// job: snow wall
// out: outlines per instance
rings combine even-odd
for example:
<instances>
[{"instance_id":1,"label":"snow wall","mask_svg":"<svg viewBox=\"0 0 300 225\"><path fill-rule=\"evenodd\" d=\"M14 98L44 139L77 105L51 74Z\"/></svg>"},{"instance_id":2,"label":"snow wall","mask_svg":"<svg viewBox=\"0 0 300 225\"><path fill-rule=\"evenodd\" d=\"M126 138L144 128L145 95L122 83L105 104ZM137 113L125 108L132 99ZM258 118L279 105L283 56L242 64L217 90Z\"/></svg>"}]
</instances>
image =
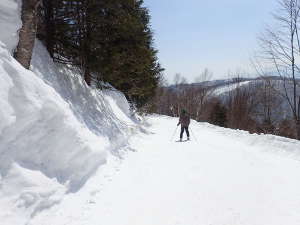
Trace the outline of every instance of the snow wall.
<instances>
[{"instance_id":1,"label":"snow wall","mask_svg":"<svg viewBox=\"0 0 300 225\"><path fill-rule=\"evenodd\" d=\"M107 91L101 91L88 87L82 79L79 72L75 68L54 64L47 51L41 42L36 41L32 62L31 70L26 70L12 57L12 53L17 44L18 38L18 30L21 26L20 16L20 5L17 0L0 0L0 27L3 32L0 33L0 203L0 207L5 205L7 209L0 210L0 218L8 218L3 224L12 224L13 218L5 215L9 208L32 208L33 214L58 202L65 193L78 191L100 166L106 163L107 157L112 155L119 156L129 148L128 138L140 128L138 121L131 115L128 102L122 93L115 90Z\"/></svg>"}]
</instances>

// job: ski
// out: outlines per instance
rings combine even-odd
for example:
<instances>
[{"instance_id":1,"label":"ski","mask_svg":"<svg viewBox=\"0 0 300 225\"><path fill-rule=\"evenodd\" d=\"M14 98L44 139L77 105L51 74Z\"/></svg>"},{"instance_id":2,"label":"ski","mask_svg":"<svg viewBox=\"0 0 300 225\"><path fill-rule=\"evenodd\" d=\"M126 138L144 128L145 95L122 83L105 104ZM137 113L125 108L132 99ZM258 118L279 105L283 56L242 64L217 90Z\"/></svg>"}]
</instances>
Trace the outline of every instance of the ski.
<instances>
[{"instance_id":1,"label":"ski","mask_svg":"<svg viewBox=\"0 0 300 225\"><path fill-rule=\"evenodd\" d=\"M191 140L181 140L183 141L178 140L174 142L187 142Z\"/></svg>"}]
</instances>

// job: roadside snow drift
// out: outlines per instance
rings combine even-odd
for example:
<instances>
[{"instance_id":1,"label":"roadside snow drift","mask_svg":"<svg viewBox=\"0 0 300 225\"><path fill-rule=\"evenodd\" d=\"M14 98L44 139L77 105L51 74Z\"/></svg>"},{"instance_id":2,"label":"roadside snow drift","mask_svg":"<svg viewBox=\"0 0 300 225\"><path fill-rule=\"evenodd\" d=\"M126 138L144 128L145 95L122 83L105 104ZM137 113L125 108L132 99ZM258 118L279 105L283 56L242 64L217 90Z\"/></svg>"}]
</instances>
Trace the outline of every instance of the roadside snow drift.
<instances>
[{"instance_id":1,"label":"roadside snow drift","mask_svg":"<svg viewBox=\"0 0 300 225\"><path fill-rule=\"evenodd\" d=\"M8 170L12 163L15 162L24 167L36 170L40 170L49 177L55 177L60 183L70 182L70 188L75 189L84 182L84 181L97 167L105 162L105 150L109 145L107 138L97 136L77 120L68 104L57 94L53 88L47 85L33 73L26 70L12 59L8 52L0 47L0 57L1 85L4 85L5 91L1 97L3 104L1 107L1 119L0 141L1 165L2 171Z\"/></svg>"},{"instance_id":2,"label":"roadside snow drift","mask_svg":"<svg viewBox=\"0 0 300 225\"><path fill-rule=\"evenodd\" d=\"M130 117L129 112L129 106L122 94L116 92L108 91L104 94L85 86L78 74L72 74L71 70L61 68L59 69L53 64L40 43L38 43L33 61L35 74L25 69L16 62L1 42L0 47L0 159L0 192L13 195L16 202L22 201L26 192L26 200L32 203L20 204L25 207L32 207L33 212L46 204L43 199L55 194L57 190L77 191L96 170L100 166L106 162L107 154L119 155L127 146L127 138L132 130L131 127L136 125ZM41 186L50 192L42 195L28 191L34 186ZM31 179L30 173L37 179ZM56 200L46 203L51 205ZM48 75L49 80L42 76ZM41 178L46 181L40 183ZM56 188L52 189L53 184ZM9 193L5 191L10 189Z\"/></svg>"},{"instance_id":3,"label":"roadside snow drift","mask_svg":"<svg viewBox=\"0 0 300 225\"><path fill-rule=\"evenodd\" d=\"M20 6L16 0L6 0L0 2L0 27L2 31L0 35L0 221L0 225L24 224L39 212L51 207L59 202L66 193L77 192L96 171L101 165L105 164L109 155L122 156L122 152L129 148L128 139L135 131L138 126L137 122L130 114L129 106L123 94L115 90L102 92L88 87L81 78L79 72L73 68L54 64L41 42L36 41L32 63L31 71L25 69L12 57L12 53L17 44L18 37L17 30L22 26L19 18Z\"/></svg>"}]
</instances>

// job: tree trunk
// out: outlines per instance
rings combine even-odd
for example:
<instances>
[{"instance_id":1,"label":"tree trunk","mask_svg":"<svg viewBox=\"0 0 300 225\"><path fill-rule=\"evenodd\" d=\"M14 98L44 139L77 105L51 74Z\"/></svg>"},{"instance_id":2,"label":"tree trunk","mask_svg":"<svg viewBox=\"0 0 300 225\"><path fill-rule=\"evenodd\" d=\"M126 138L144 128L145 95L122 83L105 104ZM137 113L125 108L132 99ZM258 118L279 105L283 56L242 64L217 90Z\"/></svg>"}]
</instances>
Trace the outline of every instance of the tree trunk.
<instances>
[{"instance_id":1,"label":"tree trunk","mask_svg":"<svg viewBox=\"0 0 300 225\"><path fill-rule=\"evenodd\" d=\"M29 69L33 50L36 35L37 29L37 11L40 0L23 0L22 3L22 8L21 19L23 24L19 34L19 42L14 56L18 62L22 65L27 69Z\"/></svg>"},{"instance_id":2,"label":"tree trunk","mask_svg":"<svg viewBox=\"0 0 300 225\"><path fill-rule=\"evenodd\" d=\"M91 76L90 72L89 67L88 65L85 66L84 79L88 86L91 86Z\"/></svg>"}]
</instances>

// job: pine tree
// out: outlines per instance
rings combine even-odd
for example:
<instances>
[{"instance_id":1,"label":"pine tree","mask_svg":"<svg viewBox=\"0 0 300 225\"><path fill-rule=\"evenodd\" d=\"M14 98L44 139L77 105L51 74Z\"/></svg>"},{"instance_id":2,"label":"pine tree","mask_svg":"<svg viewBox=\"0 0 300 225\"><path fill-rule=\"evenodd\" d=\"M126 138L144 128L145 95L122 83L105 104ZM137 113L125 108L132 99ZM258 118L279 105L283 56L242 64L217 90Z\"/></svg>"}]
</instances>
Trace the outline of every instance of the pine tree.
<instances>
[{"instance_id":1,"label":"pine tree","mask_svg":"<svg viewBox=\"0 0 300 225\"><path fill-rule=\"evenodd\" d=\"M143 7L143 1L139 0L104 0L100 1L96 0L54 0L49 4L50 0L45 0L47 4L44 5L53 9L45 9L46 36L51 38L46 38L48 49L50 53L57 62L75 65L81 68L85 80L87 84L95 83L99 88L103 82L108 82L126 95L127 99L135 105L139 107L143 105L154 95L162 70L157 58L157 52L153 46L153 36L150 26L150 16L147 8Z\"/></svg>"},{"instance_id":2,"label":"pine tree","mask_svg":"<svg viewBox=\"0 0 300 225\"><path fill-rule=\"evenodd\" d=\"M121 8L116 14L119 20L120 21L112 26L112 36L111 43L107 44L109 55L106 59L110 62L104 67L107 69L104 78L104 80L114 85L118 89L125 93L128 100L134 103L139 107L145 104L154 94L159 81L162 70L157 58L157 52L153 46L153 35L150 26L150 16L148 10L144 7L142 7L143 1L122 1Z\"/></svg>"},{"instance_id":3,"label":"pine tree","mask_svg":"<svg viewBox=\"0 0 300 225\"><path fill-rule=\"evenodd\" d=\"M217 101L212 109L211 114L209 120L209 122L215 125L223 127L226 127L227 117L226 118L227 111L225 107L218 101Z\"/></svg>"}]
</instances>

